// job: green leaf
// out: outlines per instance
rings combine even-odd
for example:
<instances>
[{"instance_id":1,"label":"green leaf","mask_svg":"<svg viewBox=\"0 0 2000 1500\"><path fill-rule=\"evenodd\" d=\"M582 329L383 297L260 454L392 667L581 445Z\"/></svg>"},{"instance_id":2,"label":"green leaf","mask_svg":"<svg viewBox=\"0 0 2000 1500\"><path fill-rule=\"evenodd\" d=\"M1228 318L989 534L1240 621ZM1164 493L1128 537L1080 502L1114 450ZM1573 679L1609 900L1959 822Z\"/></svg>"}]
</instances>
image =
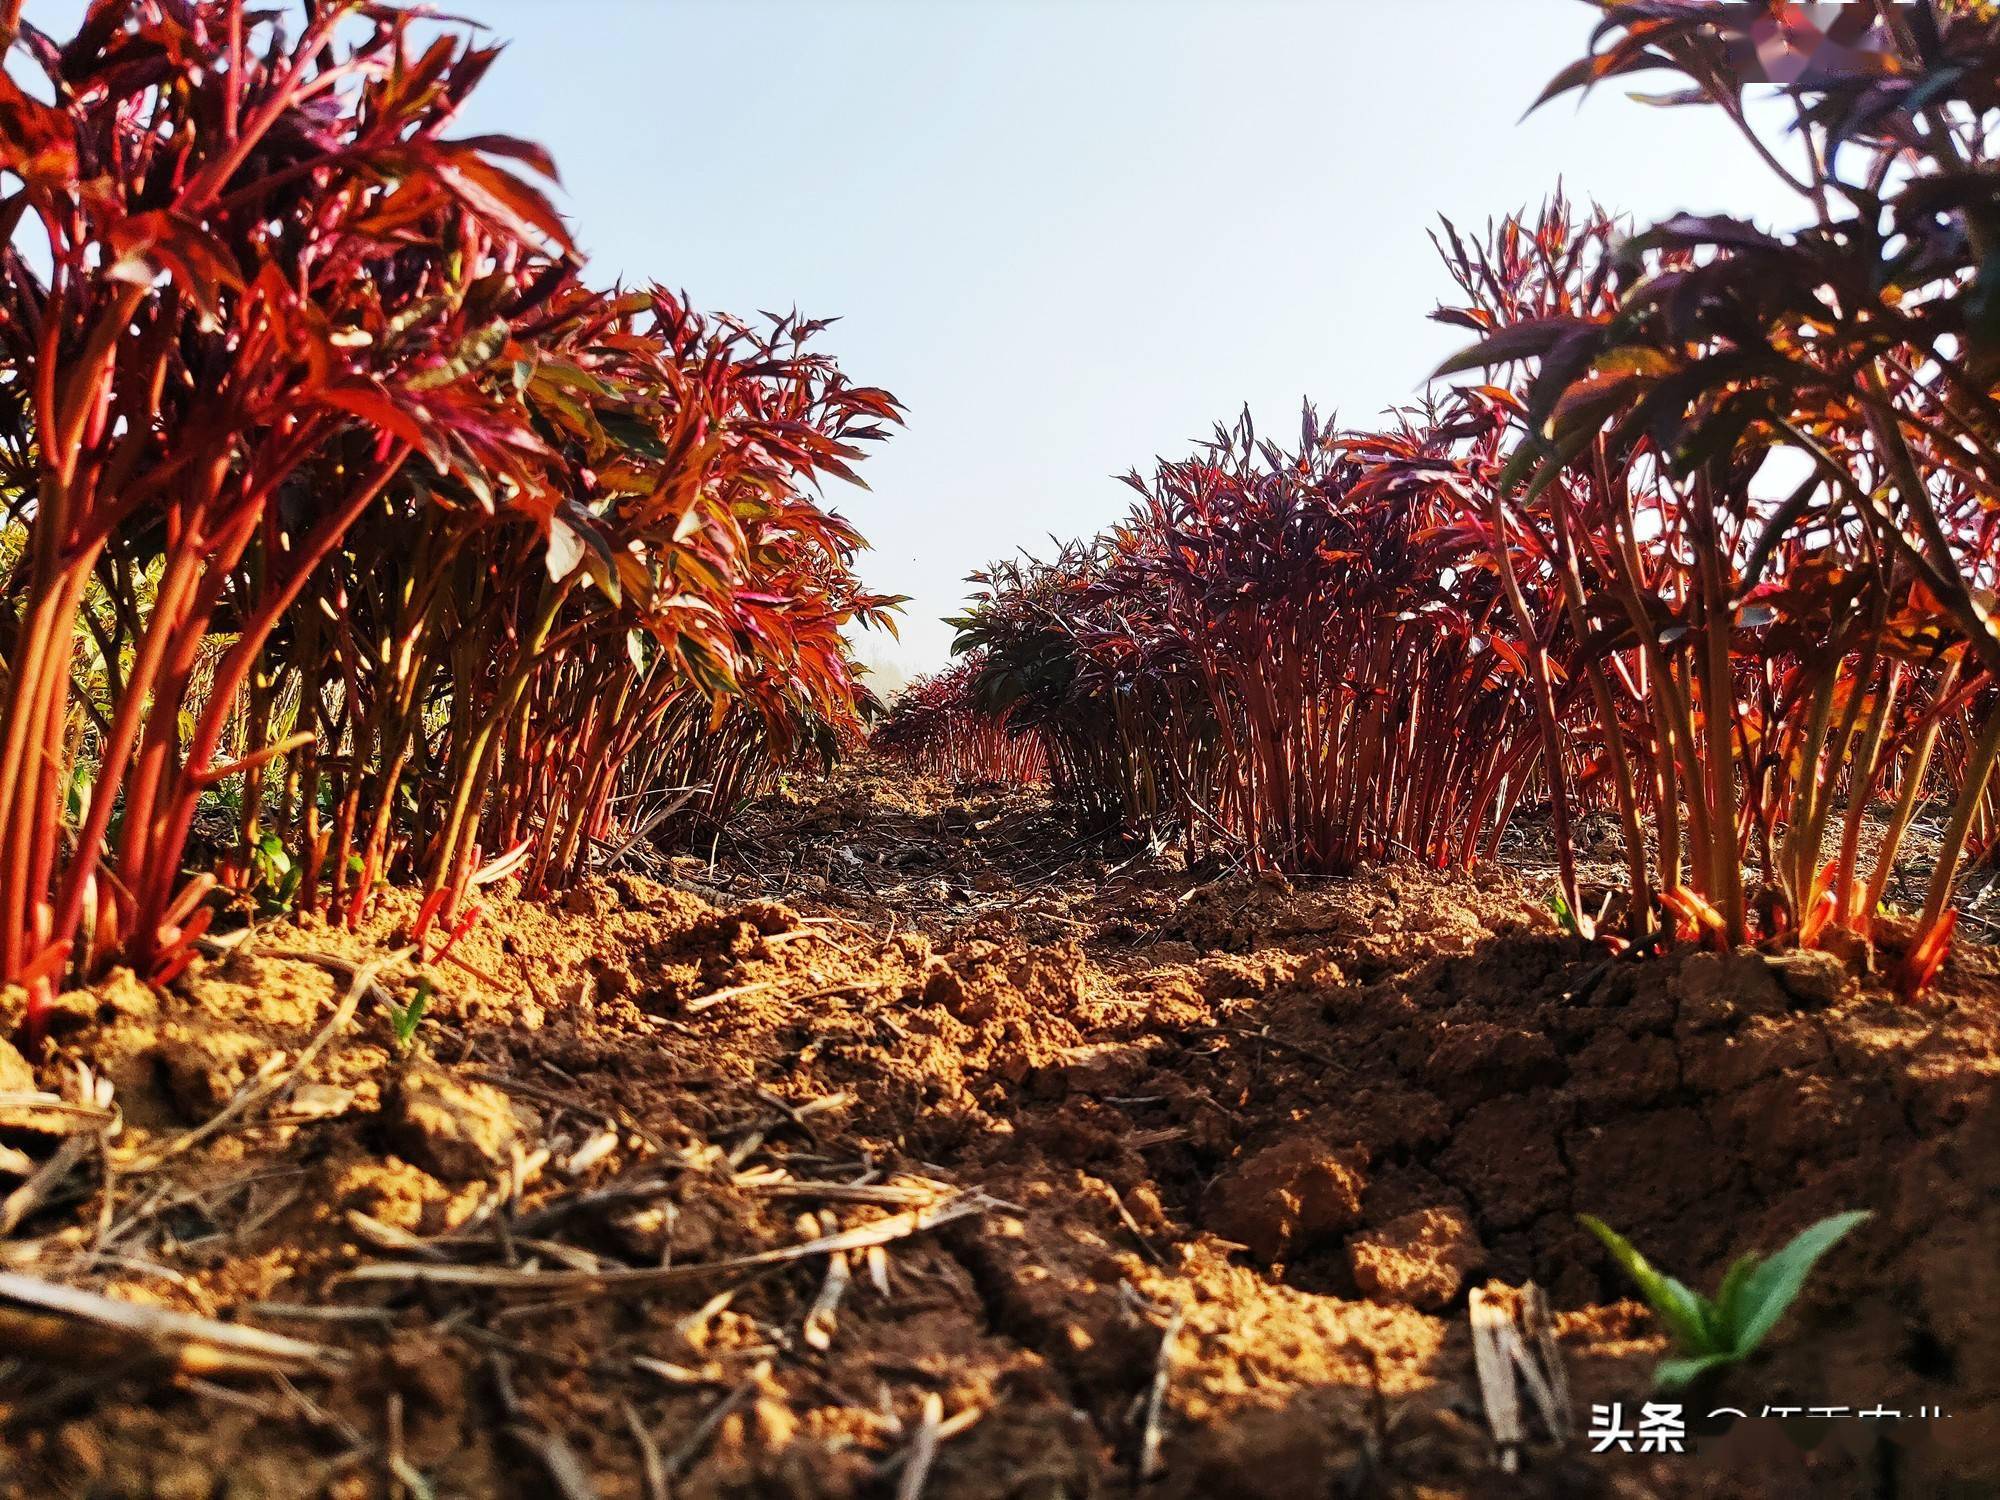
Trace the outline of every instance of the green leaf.
<instances>
[{"instance_id":1,"label":"green leaf","mask_svg":"<svg viewBox=\"0 0 2000 1500\"><path fill-rule=\"evenodd\" d=\"M292 863L282 842L275 833L264 834L255 847L255 860L260 869L260 873L267 882L274 882L292 870Z\"/></svg>"},{"instance_id":2,"label":"green leaf","mask_svg":"<svg viewBox=\"0 0 2000 1500\"><path fill-rule=\"evenodd\" d=\"M1560 890L1552 890L1548 897L1548 904L1561 926L1572 935L1580 935L1580 930L1574 913Z\"/></svg>"},{"instance_id":3,"label":"green leaf","mask_svg":"<svg viewBox=\"0 0 2000 1500\"><path fill-rule=\"evenodd\" d=\"M636 418L625 414L608 412L600 415L599 422L604 432L619 449L648 460L659 461L667 458L667 450L655 431Z\"/></svg>"},{"instance_id":4,"label":"green leaf","mask_svg":"<svg viewBox=\"0 0 2000 1500\"><path fill-rule=\"evenodd\" d=\"M1663 1391L1679 1389L1691 1384L1710 1370L1739 1361L1742 1356L1734 1351L1707 1354L1696 1357L1672 1357L1662 1360L1654 1371L1654 1386Z\"/></svg>"},{"instance_id":5,"label":"green leaf","mask_svg":"<svg viewBox=\"0 0 2000 1500\"><path fill-rule=\"evenodd\" d=\"M400 1053L407 1050L427 1009L433 990L433 984L427 976L419 979L417 991L408 1004L402 1006L390 1005L390 1016L395 1050Z\"/></svg>"},{"instance_id":6,"label":"green leaf","mask_svg":"<svg viewBox=\"0 0 2000 1500\"><path fill-rule=\"evenodd\" d=\"M1746 1253L1731 1265L1710 1304L1711 1326L1717 1344L1733 1349L1738 1346L1734 1331L1741 1324L1743 1315L1743 1290L1749 1278L1763 1262L1761 1257L1754 1253Z\"/></svg>"},{"instance_id":7,"label":"green leaf","mask_svg":"<svg viewBox=\"0 0 2000 1500\"><path fill-rule=\"evenodd\" d=\"M1825 1218L1800 1233L1746 1276L1740 1295L1742 1318L1734 1327L1736 1351L1743 1354L1755 1349L1796 1299L1815 1263L1848 1233L1872 1215L1866 1211L1855 1211Z\"/></svg>"},{"instance_id":8,"label":"green leaf","mask_svg":"<svg viewBox=\"0 0 2000 1500\"><path fill-rule=\"evenodd\" d=\"M1578 1215L1579 1222L1606 1246L1613 1258L1668 1329L1677 1346L1686 1354L1701 1355L1719 1352L1710 1338L1704 1300L1680 1281L1657 1271L1625 1238L1591 1215Z\"/></svg>"}]
</instances>

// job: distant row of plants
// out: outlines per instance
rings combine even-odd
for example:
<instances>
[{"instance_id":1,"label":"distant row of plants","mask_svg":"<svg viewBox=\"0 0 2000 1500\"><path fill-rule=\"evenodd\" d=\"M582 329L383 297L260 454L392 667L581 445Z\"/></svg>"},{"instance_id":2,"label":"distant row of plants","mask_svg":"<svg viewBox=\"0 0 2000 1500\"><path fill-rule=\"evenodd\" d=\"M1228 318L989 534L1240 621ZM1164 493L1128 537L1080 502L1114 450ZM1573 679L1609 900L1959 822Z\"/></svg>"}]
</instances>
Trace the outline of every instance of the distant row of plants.
<instances>
[{"instance_id":1,"label":"distant row of plants","mask_svg":"<svg viewBox=\"0 0 2000 1500\"><path fill-rule=\"evenodd\" d=\"M816 496L899 416L889 394L853 383L811 345L820 323L704 317L664 288L594 288L541 185L556 169L538 146L503 136L452 136L453 120L497 56L458 27L361 0L274 11L231 0L99 0L66 43L36 32L15 0L0 7L10 70L0 76L0 506L0 982L26 985L37 1008L53 985L125 961L156 982L180 970L226 889L356 922L386 879L419 883L427 895L417 927L463 930L482 884L511 873L537 892L571 883L611 844L695 798L727 808L785 755L858 733L859 689L842 628L886 622L893 600L865 591L852 569L862 539Z\"/></svg>"},{"instance_id":2,"label":"distant row of plants","mask_svg":"<svg viewBox=\"0 0 2000 1500\"><path fill-rule=\"evenodd\" d=\"M1990 5L1870 1L1876 46L1829 49L1757 112L1758 39L1785 20L1782 5L1679 1L1606 6L1589 54L1554 80L1543 100L1614 78L1666 72L1679 88L1648 102L1719 110L1801 204L1801 227L1783 236L1730 219L1678 216L1639 233L1561 199L1468 237L1446 222L1436 240L1456 293L1433 317L1476 337L1419 404L1368 432L1330 427L1308 409L1295 447L1262 440L1246 418L1193 456L1130 479L1142 498L1125 522L1050 559L995 567L957 628L977 668L957 678L967 703L1042 741L1056 788L1090 812L1284 868L1329 871L1390 857L1460 864L1493 847L1524 802L1546 809L1560 868L1554 903L1583 932L1594 925L1577 888L1574 828L1584 810L1615 812L1623 828L1630 893L1618 923L1628 940L1663 931L1721 941L1822 941L1836 928L1868 932L1919 807L1938 796L1949 806L1902 979L1914 991L1941 963L1952 931L1954 878L2000 831L1990 784L2000 744L2000 628L2000 170L1994 160L2000 20Z\"/></svg>"},{"instance_id":3,"label":"distant row of plants","mask_svg":"<svg viewBox=\"0 0 2000 1500\"><path fill-rule=\"evenodd\" d=\"M877 751L893 756L920 774L955 781L986 780L1019 786L1040 783L1048 773L1041 737L1014 733L1006 711L985 712L972 701L972 686L983 666L976 656L908 683L871 734L870 742Z\"/></svg>"}]
</instances>

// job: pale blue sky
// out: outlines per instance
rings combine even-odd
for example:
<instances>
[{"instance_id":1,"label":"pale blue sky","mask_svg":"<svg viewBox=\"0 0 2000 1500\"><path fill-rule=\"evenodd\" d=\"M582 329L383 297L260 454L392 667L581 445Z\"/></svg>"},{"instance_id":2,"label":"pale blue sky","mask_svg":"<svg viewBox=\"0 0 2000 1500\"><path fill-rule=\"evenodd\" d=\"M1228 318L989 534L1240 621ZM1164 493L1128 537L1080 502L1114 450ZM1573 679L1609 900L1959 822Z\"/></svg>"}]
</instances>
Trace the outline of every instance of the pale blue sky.
<instances>
[{"instance_id":1,"label":"pale blue sky","mask_svg":"<svg viewBox=\"0 0 2000 1500\"><path fill-rule=\"evenodd\" d=\"M1424 234L1440 210L1466 224L1538 199L1556 183L1642 215L1723 208L1788 222L1795 212L1710 112L1649 110L1608 87L1581 109L1564 100L1517 124L1547 78L1584 49L1595 12L1574 0L451 0L440 8L482 22L510 45L471 105L467 127L535 137L553 149L594 275L683 286L699 306L841 316L824 342L857 377L901 396L909 425L865 464L872 494L839 486L834 499L875 541L865 569L873 585L913 596L899 663L940 665L967 570L1017 548L1090 531L1123 513L1127 492L1109 476L1185 447L1247 401L1269 429L1291 434L1302 394L1355 423L1408 396L1460 337L1425 318L1446 286ZM80 8L71 0L29 0L27 16L58 28Z\"/></svg>"},{"instance_id":2,"label":"pale blue sky","mask_svg":"<svg viewBox=\"0 0 2000 1500\"><path fill-rule=\"evenodd\" d=\"M461 0L458 8L514 42L475 101L473 124L541 138L556 152L581 236L600 274L668 279L704 305L841 315L827 341L857 377L889 387L908 404L908 427L865 465L872 491L835 497L876 543L866 569L877 586L912 595L901 660L939 665L967 570L1018 547L1093 530L1124 512L1127 492L1108 476L1184 446L1247 402L1274 431L1293 432L1302 394L1356 422L1409 395L1458 339L1424 318L1445 287L1423 232L1440 210L1466 223L1541 197L1562 174L1573 190L1649 215L1684 207L1791 212L1716 119L1636 105L1614 90L1516 122L1549 77L1584 48L1594 12L1570 0L684 0Z\"/></svg>"}]
</instances>

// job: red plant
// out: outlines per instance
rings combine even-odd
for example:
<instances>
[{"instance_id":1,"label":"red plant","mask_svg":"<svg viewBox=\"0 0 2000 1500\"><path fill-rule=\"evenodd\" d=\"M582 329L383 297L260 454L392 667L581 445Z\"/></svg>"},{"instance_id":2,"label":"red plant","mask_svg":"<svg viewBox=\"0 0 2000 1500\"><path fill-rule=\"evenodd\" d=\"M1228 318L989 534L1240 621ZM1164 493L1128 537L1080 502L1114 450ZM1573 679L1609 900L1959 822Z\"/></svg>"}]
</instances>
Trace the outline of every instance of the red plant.
<instances>
[{"instance_id":1,"label":"red plant","mask_svg":"<svg viewBox=\"0 0 2000 1500\"><path fill-rule=\"evenodd\" d=\"M1641 69L1672 69L1735 123L1812 208L1813 223L1788 238L1730 220L1678 217L1634 237L1557 199L1470 242L1447 224L1440 249L1462 296L1437 316L1480 336L1440 377L1489 370L1388 432L1321 436L1310 418L1299 453L1256 442L1247 422L1190 461L1162 465L1129 523L1045 566L992 572L961 633L985 654L970 697L1046 741L1058 789L1137 828L1175 820L1189 843L1214 834L1279 865L1334 869L1390 854L1461 860L1495 839L1523 798L1545 802L1558 857L1558 909L1586 934L1570 828L1583 809L1615 806L1625 835L1629 940L1843 944L1868 934L1919 806L1941 792L1951 804L1902 982L1920 990L1944 960L1957 870L1992 843L2000 638L1989 603L2000 582L2000 341L1992 239L2000 27L1981 7L1870 3L1882 46L1827 61L1787 86L1806 146L1801 171L1785 166L1740 108L1767 5L1691 4L1609 5L1593 55L1560 76L1550 93Z\"/></svg>"},{"instance_id":2,"label":"red plant","mask_svg":"<svg viewBox=\"0 0 2000 1500\"><path fill-rule=\"evenodd\" d=\"M1664 838L1679 804L1688 809L1694 892L1719 911L1722 938L1823 936L1833 924L1867 929L1944 729L1957 730L2000 665L2000 638L1984 601L2000 575L1996 541L1993 261L1987 253L1995 175L1991 77L2000 61L2000 27L1977 7L1869 3L1876 46L1825 58L1786 87L1805 149L1793 168L1766 146L1741 108L1769 5L1609 6L1591 55L1560 75L1548 95L1645 68L1680 72L1692 98L1722 110L1810 209L1812 223L1788 237L1728 219L1673 218L1620 250L1621 286L1603 305L1563 309L1492 332L1463 363L1534 362L1530 424L1508 481L1592 496L1586 507L1643 490L1664 520L1643 540L1626 529L1608 558L1633 642L1653 664L1660 731L1650 758L1681 773L1660 789L1663 876L1678 884L1678 844ZM1986 709L1950 775L1956 803L1935 865L1916 944L1929 958L2000 744L2000 717ZM1864 809L1880 788L1902 786L1868 880L1860 866ZM1791 467L1786 489L1757 491L1776 454ZM1754 849L1763 886L1752 898L1741 866ZM1664 591L1639 573L1672 574Z\"/></svg>"},{"instance_id":3,"label":"red plant","mask_svg":"<svg viewBox=\"0 0 2000 1500\"><path fill-rule=\"evenodd\" d=\"M957 663L942 672L917 677L898 695L870 736L871 747L922 774L954 781L986 781L1014 785L1035 785L1046 778L1046 754L1040 735L1015 733L1005 710L993 715L983 712L972 702L972 683L982 668L975 658Z\"/></svg>"},{"instance_id":4,"label":"red plant","mask_svg":"<svg viewBox=\"0 0 2000 1500\"><path fill-rule=\"evenodd\" d=\"M21 184L4 202L7 223L36 223L50 270L43 276L10 244L0 296L0 354L20 395L24 554L7 591L18 611L0 727L0 976L44 992L80 936L94 955L123 955L158 977L174 969L200 922L201 878L183 880L180 856L202 791L278 752L264 744L233 763L217 760L236 694L295 596L417 450L441 468L536 492L543 445L486 396L472 373L533 289L525 276L546 248L567 250L565 229L541 195L500 163L509 157L544 166L534 150L506 139L447 141L441 132L493 55L444 38L412 58L403 15L378 8L351 41L345 8L316 14L294 40L238 0L194 6L115 0L94 7L77 38L60 48L9 13L0 27L42 70L51 103L0 77L0 162ZM92 582L117 590L151 570L151 609L120 621L108 716L97 728L89 809L67 839L59 823L71 767L72 660ZM202 702L192 698L196 664L219 629L229 634Z\"/></svg>"},{"instance_id":5,"label":"red plant","mask_svg":"<svg viewBox=\"0 0 2000 1500\"><path fill-rule=\"evenodd\" d=\"M1096 547L1072 552L1052 568L989 572L989 593L961 623L963 642L983 650L969 694L1045 740L1060 791L1138 828L1177 824L1190 844L1219 837L1262 866L1324 871L1406 854L1440 864L1468 860L1485 829L1493 836L1535 771L1527 661L1494 581L1453 521L1465 427L1431 413L1414 414L1392 433L1374 437L1323 432L1309 407L1296 454L1259 442L1247 418L1191 460L1161 465L1129 520Z\"/></svg>"},{"instance_id":6,"label":"red plant","mask_svg":"<svg viewBox=\"0 0 2000 1500\"><path fill-rule=\"evenodd\" d=\"M30 986L34 1025L53 983L119 959L162 983L186 964L223 882L355 919L388 877L423 881L427 919L459 923L466 890L508 872L543 890L588 870L601 844L628 839L613 808L654 798L662 776L696 770L722 799L809 739L853 732L861 702L841 630L886 622L894 600L866 592L851 572L860 537L813 496L897 416L887 393L852 384L805 343L823 326L786 319L765 332L696 315L669 293L596 294L578 281L566 226L524 174L554 175L540 148L502 136L449 139L449 124L496 55L449 28L419 46L409 13L390 5L310 6L299 34L240 0L103 0L61 46L0 5L0 34L41 76L42 99L0 74L0 163L19 185L0 204L12 240L0 268L0 455L23 548L4 581L6 683L0 721L0 979ZM215 840L212 808L226 797L234 835Z\"/></svg>"}]
</instances>

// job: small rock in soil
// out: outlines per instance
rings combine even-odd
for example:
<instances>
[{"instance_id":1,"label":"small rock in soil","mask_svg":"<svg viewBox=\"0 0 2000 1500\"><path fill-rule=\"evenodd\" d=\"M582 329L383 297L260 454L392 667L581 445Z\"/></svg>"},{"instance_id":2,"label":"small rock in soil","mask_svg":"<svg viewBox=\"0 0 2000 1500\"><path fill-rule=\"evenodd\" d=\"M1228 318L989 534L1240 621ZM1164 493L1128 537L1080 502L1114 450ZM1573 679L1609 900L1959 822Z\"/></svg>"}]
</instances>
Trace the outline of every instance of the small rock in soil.
<instances>
[{"instance_id":1,"label":"small rock in soil","mask_svg":"<svg viewBox=\"0 0 2000 1500\"><path fill-rule=\"evenodd\" d=\"M1816 1008L1830 1005L1840 998L1850 983L1846 964L1835 953L1813 949L1805 949L1767 960L1768 965L1776 974L1782 988L1795 1000L1804 1005Z\"/></svg>"},{"instance_id":2,"label":"small rock in soil","mask_svg":"<svg viewBox=\"0 0 2000 1500\"><path fill-rule=\"evenodd\" d=\"M967 992L964 983L943 959L934 959L924 983L922 997L925 1002L952 1010L967 1003Z\"/></svg>"},{"instance_id":3,"label":"small rock in soil","mask_svg":"<svg viewBox=\"0 0 2000 1500\"><path fill-rule=\"evenodd\" d=\"M1448 1306L1457 1295L1467 1274L1481 1263L1484 1253L1468 1217L1453 1207L1429 1207L1406 1214L1348 1240L1349 1263L1361 1294L1434 1312Z\"/></svg>"},{"instance_id":4,"label":"small rock in soil","mask_svg":"<svg viewBox=\"0 0 2000 1500\"><path fill-rule=\"evenodd\" d=\"M50 1000L44 1019L48 1034L53 1038L97 1023L111 1023L118 1019L145 1020L158 1016L160 1009L159 995L135 976L130 969L118 967L92 988L62 991ZM26 990L11 985L0 996L0 1034L15 1028L25 1017Z\"/></svg>"},{"instance_id":5,"label":"small rock in soil","mask_svg":"<svg viewBox=\"0 0 2000 1500\"><path fill-rule=\"evenodd\" d=\"M570 914L600 919L609 915L616 910L616 901L609 891L600 885L584 884L572 888L564 898L564 908Z\"/></svg>"},{"instance_id":6,"label":"small rock in soil","mask_svg":"<svg viewBox=\"0 0 2000 1500\"><path fill-rule=\"evenodd\" d=\"M1220 1236L1246 1246L1258 1259L1274 1263L1354 1227L1360 1220L1366 1158L1360 1147L1337 1149L1302 1135L1260 1151L1227 1172L1211 1186L1204 1226Z\"/></svg>"},{"instance_id":7,"label":"small rock in soil","mask_svg":"<svg viewBox=\"0 0 2000 1500\"><path fill-rule=\"evenodd\" d=\"M1094 1095L1132 1093L1148 1069L1148 1060L1143 1049L1124 1043L1085 1044L1067 1049L1056 1071L1068 1090Z\"/></svg>"},{"instance_id":8,"label":"small rock in soil","mask_svg":"<svg viewBox=\"0 0 2000 1500\"><path fill-rule=\"evenodd\" d=\"M1689 955L1671 984L1681 1003L1681 1021L1688 1026L1699 1028L1728 1025L1747 1013L1780 1011L1788 1008L1775 976L1763 953L1745 946L1727 954L1701 953Z\"/></svg>"},{"instance_id":9,"label":"small rock in soil","mask_svg":"<svg viewBox=\"0 0 2000 1500\"><path fill-rule=\"evenodd\" d=\"M661 1263L663 1254L670 1246L675 1259L700 1261L716 1251L724 1224L744 1222L753 1209L731 1192L722 1204L696 1202L682 1207L663 1202L629 1209L609 1216L605 1225L619 1249L647 1264Z\"/></svg>"},{"instance_id":10,"label":"small rock in soil","mask_svg":"<svg viewBox=\"0 0 2000 1500\"><path fill-rule=\"evenodd\" d=\"M208 1026L196 1030L176 1023L166 1029L156 1054L163 1081L176 1109L190 1121L205 1119L225 1106L273 1049L270 1044L244 1031Z\"/></svg>"},{"instance_id":11,"label":"small rock in soil","mask_svg":"<svg viewBox=\"0 0 2000 1500\"><path fill-rule=\"evenodd\" d=\"M391 1100L386 1124L392 1146L409 1160L448 1182L487 1176L509 1165L520 1127L509 1100L494 1087L474 1082L459 1082L435 1067L417 1066L405 1075Z\"/></svg>"},{"instance_id":12,"label":"small rock in soil","mask_svg":"<svg viewBox=\"0 0 2000 1500\"><path fill-rule=\"evenodd\" d=\"M355 1090L324 1084L306 1084L295 1089L287 1102L286 1113L298 1117L312 1119L329 1119L345 1113L352 1107L355 1097Z\"/></svg>"},{"instance_id":13,"label":"small rock in soil","mask_svg":"<svg viewBox=\"0 0 2000 1500\"><path fill-rule=\"evenodd\" d=\"M745 903L734 914L737 919L750 923L760 935L769 936L790 931L800 925L799 913L790 906L772 901L758 900Z\"/></svg>"}]
</instances>

